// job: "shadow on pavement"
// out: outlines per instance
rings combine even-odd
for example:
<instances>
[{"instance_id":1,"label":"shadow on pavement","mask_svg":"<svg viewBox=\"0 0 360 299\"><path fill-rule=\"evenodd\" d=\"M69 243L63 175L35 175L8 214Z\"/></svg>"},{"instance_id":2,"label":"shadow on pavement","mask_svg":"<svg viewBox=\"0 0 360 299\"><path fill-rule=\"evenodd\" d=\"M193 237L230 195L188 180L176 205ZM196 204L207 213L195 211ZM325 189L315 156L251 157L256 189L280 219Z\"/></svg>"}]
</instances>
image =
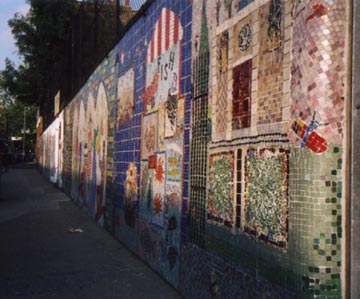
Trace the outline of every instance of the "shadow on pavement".
<instances>
[{"instance_id":1,"label":"shadow on pavement","mask_svg":"<svg viewBox=\"0 0 360 299\"><path fill-rule=\"evenodd\" d=\"M0 205L0 298L4 299L47 298L45 299L62 298L71 299L136 298L163 299L182 298L174 289L133 254L103 229L98 226L84 211L78 207L63 193L52 184L43 178L30 162L17 165L2 176L2 185Z\"/></svg>"}]
</instances>

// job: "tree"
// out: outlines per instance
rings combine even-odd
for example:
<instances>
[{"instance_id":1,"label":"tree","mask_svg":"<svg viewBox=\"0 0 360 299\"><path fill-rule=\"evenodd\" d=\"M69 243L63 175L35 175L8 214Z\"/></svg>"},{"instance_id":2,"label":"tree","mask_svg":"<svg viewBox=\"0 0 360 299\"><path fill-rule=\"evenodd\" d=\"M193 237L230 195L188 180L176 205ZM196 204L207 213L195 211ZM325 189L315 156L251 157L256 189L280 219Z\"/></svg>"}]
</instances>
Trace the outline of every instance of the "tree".
<instances>
[{"instance_id":1,"label":"tree","mask_svg":"<svg viewBox=\"0 0 360 299\"><path fill-rule=\"evenodd\" d=\"M2 79L0 83L0 89L5 89L9 97L25 105L37 105L43 118L45 129L54 119L54 98L57 92L61 90L60 104L62 108L68 103L77 91L84 83L102 57L106 55L119 35L119 5L109 0L82 1L70 0L26 0L30 5L30 10L26 16L15 14L9 22L18 50L19 56L23 58L23 63L16 68L8 59L5 68L1 73ZM121 23L128 21L134 13L127 8L121 11Z\"/></svg>"},{"instance_id":2,"label":"tree","mask_svg":"<svg viewBox=\"0 0 360 299\"><path fill-rule=\"evenodd\" d=\"M6 58L5 65L6 65L5 70L0 72L0 138L7 140L14 136L23 136L24 124L24 113L26 113L26 129L28 138L26 140L26 148L34 148L34 145L36 133L36 112L37 108L29 103L25 104L17 99L22 97L20 89L25 90L21 85L16 83L18 79L18 71L10 60ZM15 93L20 95L15 99L11 96Z\"/></svg>"},{"instance_id":3,"label":"tree","mask_svg":"<svg viewBox=\"0 0 360 299\"><path fill-rule=\"evenodd\" d=\"M50 1L40 0L29 0L31 7L29 12L26 16L15 14L14 18L9 20L9 25L11 29L18 48L18 53L23 59L23 63L16 70L11 63L6 65L3 75L5 78L5 84L12 97L23 103L30 104L43 104L51 100L56 92L54 86L64 72L66 53L65 44L68 37L69 23L76 10L74 1L68 0L54 0Z\"/></svg>"}]
</instances>

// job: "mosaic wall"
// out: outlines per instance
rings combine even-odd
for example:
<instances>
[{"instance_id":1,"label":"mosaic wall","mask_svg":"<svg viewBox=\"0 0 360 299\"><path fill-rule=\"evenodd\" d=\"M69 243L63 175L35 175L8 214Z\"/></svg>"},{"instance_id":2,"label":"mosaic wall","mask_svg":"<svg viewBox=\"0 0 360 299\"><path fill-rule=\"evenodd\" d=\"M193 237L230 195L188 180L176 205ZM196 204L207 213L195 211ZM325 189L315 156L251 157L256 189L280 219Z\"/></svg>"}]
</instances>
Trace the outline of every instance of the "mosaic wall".
<instances>
[{"instance_id":1,"label":"mosaic wall","mask_svg":"<svg viewBox=\"0 0 360 299\"><path fill-rule=\"evenodd\" d=\"M108 111L107 96L104 84L101 82L97 84L94 82L84 96L75 100L73 106L73 111L72 152L72 175L71 194L80 205L84 205L88 208L91 215L101 223L103 223L104 214L106 178L107 144L108 128Z\"/></svg>"},{"instance_id":2,"label":"mosaic wall","mask_svg":"<svg viewBox=\"0 0 360 299\"><path fill-rule=\"evenodd\" d=\"M42 135L40 162L44 175L55 182L95 219L177 289L186 298L341 298L343 294L344 253L343 210L344 161L345 41L345 1L236 0L180 1L163 0L154 2L141 14L91 76L63 113Z\"/></svg>"},{"instance_id":3,"label":"mosaic wall","mask_svg":"<svg viewBox=\"0 0 360 299\"><path fill-rule=\"evenodd\" d=\"M290 1L198 1L193 4L193 60L197 61L204 36L208 37L210 54L209 107L212 131L210 143L201 153L208 153L207 204L202 216L206 218L205 229L192 227L192 234L203 233L203 243L193 239L182 247L182 273L181 290L189 298L209 297L214 298L342 298L342 211L343 111L345 75L344 49L345 39L344 4L339 1L310 1L294 4ZM201 200L190 197L190 206L200 206ZM198 78L203 70L193 69L193 77ZM250 62L250 71L246 76L245 65ZM263 280L267 281L269 289L262 285ZM230 277L238 277L232 285ZM208 27L205 36L203 23ZM197 281L196 287L189 287Z\"/></svg>"},{"instance_id":4,"label":"mosaic wall","mask_svg":"<svg viewBox=\"0 0 360 299\"><path fill-rule=\"evenodd\" d=\"M342 260L344 252L342 246L343 233L342 228L343 190L343 165L345 78L345 43L346 13L344 1L311 1L297 5L295 15L293 31L293 56L291 68L291 129L289 134L291 144L297 148L293 150L293 160L290 167L290 173L293 172L290 185L293 215L290 219L290 232L293 236L302 240L305 248L294 247L295 251L307 249L308 253L300 259L299 263L303 263L308 266L301 271L304 288L304 292L310 296L325 298L337 298L341 296ZM301 226L302 235L298 235ZM309 229L303 229L304 225Z\"/></svg>"},{"instance_id":5,"label":"mosaic wall","mask_svg":"<svg viewBox=\"0 0 360 299\"><path fill-rule=\"evenodd\" d=\"M63 142L64 116L61 112L54 122L45 130L41 136L40 141L40 155L39 160L41 167L42 174L46 177L53 183L57 185L61 188L63 184L63 150L62 152Z\"/></svg>"},{"instance_id":6,"label":"mosaic wall","mask_svg":"<svg viewBox=\"0 0 360 299\"><path fill-rule=\"evenodd\" d=\"M115 235L135 251L152 267L161 274L174 286L178 286L181 227L187 223L182 211L187 195L183 190L188 174L188 167L184 162L184 156L187 151L185 144L185 110L190 108L187 103L190 92L190 63L191 3L187 1L159 1L149 8L145 18L140 19L138 25L133 27L116 47L117 57L117 120L114 139L114 179L116 183L116 195L115 202L116 210Z\"/></svg>"},{"instance_id":7,"label":"mosaic wall","mask_svg":"<svg viewBox=\"0 0 360 299\"><path fill-rule=\"evenodd\" d=\"M73 100L65 109L64 146L64 160L63 164L64 172L64 189L74 200L78 205L84 207L93 218L101 225L110 226L106 221L112 221L106 218L106 204L109 200L106 191L107 185L112 176L111 171L112 163L109 163L109 154L112 159L112 140L110 111L109 107L114 101L114 80L108 75L113 71L114 66L110 64L109 59L105 59L99 66Z\"/></svg>"}]
</instances>

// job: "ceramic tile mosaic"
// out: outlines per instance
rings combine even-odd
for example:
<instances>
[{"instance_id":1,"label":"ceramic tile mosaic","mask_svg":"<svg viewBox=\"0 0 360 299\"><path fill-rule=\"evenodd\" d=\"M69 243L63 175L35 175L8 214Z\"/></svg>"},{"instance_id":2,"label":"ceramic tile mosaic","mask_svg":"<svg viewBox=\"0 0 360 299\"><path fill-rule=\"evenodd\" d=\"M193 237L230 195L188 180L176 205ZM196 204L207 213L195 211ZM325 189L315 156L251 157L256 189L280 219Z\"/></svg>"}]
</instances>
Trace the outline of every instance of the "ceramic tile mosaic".
<instances>
[{"instance_id":1,"label":"ceramic tile mosaic","mask_svg":"<svg viewBox=\"0 0 360 299\"><path fill-rule=\"evenodd\" d=\"M40 148L39 163L42 167L40 169L43 175L53 183L60 187L61 187L63 179L63 166L62 162L63 152L56 150L57 148L61 149L63 145L63 128L64 116L62 112L56 119L43 133L40 138Z\"/></svg>"},{"instance_id":2,"label":"ceramic tile mosaic","mask_svg":"<svg viewBox=\"0 0 360 299\"><path fill-rule=\"evenodd\" d=\"M89 166L98 159L90 154L86 155L86 159L82 159L84 149L81 134L91 139L88 131L89 121L94 122L90 112L104 111L100 106L107 107L109 112L103 119L109 121L105 127L115 131L109 133L108 151L113 159L108 161L107 181L111 183L108 193L109 199L103 213L113 219L114 234L131 248L149 261L152 267L176 286L178 282L180 231L186 223L181 211L185 197L189 193L184 191L182 185L188 181L188 170L184 172L184 153L188 155L188 144L186 147L184 140L189 144L189 119L184 116L189 113L190 77L191 69L188 65L191 59L191 28L190 24L192 17L191 2L169 1L158 1L148 8L147 17L139 20L128 31L95 73L91 75L88 83L73 102L68 114L71 134L68 143L71 147L71 193L81 202L87 203L88 195L93 193L89 183L94 174L94 168ZM102 78L108 100L107 106L96 93L100 82L98 78ZM94 134L107 132L101 126ZM101 149L102 141L95 144ZM100 205L94 205L97 210Z\"/></svg>"},{"instance_id":3,"label":"ceramic tile mosaic","mask_svg":"<svg viewBox=\"0 0 360 299\"><path fill-rule=\"evenodd\" d=\"M284 149L268 148L260 148L256 150L252 149L247 150L245 158L245 182L244 231L248 234L268 244L284 249L286 249L288 229L288 177L289 173L288 166L288 154Z\"/></svg>"},{"instance_id":4,"label":"ceramic tile mosaic","mask_svg":"<svg viewBox=\"0 0 360 299\"><path fill-rule=\"evenodd\" d=\"M118 79L118 88L117 86L118 93L117 97L118 104L117 102L118 117L117 122L118 126L130 123L134 113L134 69L130 69Z\"/></svg>"},{"instance_id":5,"label":"ceramic tile mosaic","mask_svg":"<svg viewBox=\"0 0 360 299\"><path fill-rule=\"evenodd\" d=\"M249 24L244 24L246 25L242 26L239 32L238 39L238 44L240 51L244 52L245 51L248 49L251 43L252 37L251 29Z\"/></svg>"},{"instance_id":6,"label":"ceramic tile mosaic","mask_svg":"<svg viewBox=\"0 0 360 299\"><path fill-rule=\"evenodd\" d=\"M230 43L230 58L233 66L237 66L239 64L238 61L243 61L245 57L249 56L253 56L253 50L254 42L256 43L253 38L257 34L253 32L254 28L253 24L255 23L256 19L256 15L257 14L253 13L248 16L242 19L229 29L230 35L231 36Z\"/></svg>"},{"instance_id":7,"label":"ceramic tile mosaic","mask_svg":"<svg viewBox=\"0 0 360 299\"><path fill-rule=\"evenodd\" d=\"M343 183L341 175L342 163L342 149L332 145L327 152L319 156L306 149L293 149L290 165L290 194L292 211L289 216L289 222L291 226L289 239L302 240L297 244L292 244L297 253L306 251L307 255L296 255L297 262L307 266L301 270L304 295L311 296L321 296L325 298L340 298L341 292L342 240L343 236L342 225L342 207Z\"/></svg>"},{"instance_id":8,"label":"ceramic tile mosaic","mask_svg":"<svg viewBox=\"0 0 360 299\"><path fill-rule=\"evenodd\" d=\"M208 251L199 248L193 245L190 245L182 249L181 263L183 266L181 270L181 275L182 279L179 287L181 292L185 298L242 298L246 299L261 298L272 298L293 299L298 298L295 293L285 289L280 286L263 279L255 274L245 271L224 259L219 257ZM274 271L272 274L275 275Z\"/></svg>"},{"instance_id":9,"label":"ceramic tile mosaic","mask_svg":"<svg viewBox=\"0 0 360 299\"><path fill-rule=\"evenodd\" d=\"M189 215L189 241L202 247L204 244L204 235L206 208L206 197L207 165L207 145L210 139L208 125L209 121L208 116L208 84L209 52L205 52L205 46L200 45L201 53L193 62L193 84L192 109L192 136L190 154L190 199L188 215ZM201 34L207 34L205 27Z\"/></svg>"},{"instance_id":10,"label":"ceramic tile mosaic","mask_svg":"<svg viewBox=\"0 0 360 299\"><path fill-rule=\"evenodd\" d=\"M47 176L58 182L77 204L83 205L95 219L169 282L186 298L341 298L345 288L344 214L345 162L344 131L345 71L346 30L348 23L344 1L236 0L180 1L161 0L151 2L127 30L114 48L95 70L64 112L43 135L41 144L42 166ZM50 154L59 150L60 173Z\"/></svg>"},{"instance_id":11,"label":"ceramic tile mosaic","mask_svg":"<svg viewBox=\"0 0 360 299\"><path fill-rule=\"evenodd\" d=\"M215 120L213 128L215 133L223 133L226 131L227 125L227 106L228 108L227 99L227 92L228 78L228 74L226 71L225 73L219 74L218 83L218 95L216 105L214 110L214 118Z\"/></svg>"},{"instance_id":12,"label":"ceramic tile mosaic","mask_svg":"<svg viewBox=\"0 0 360 299\"><path fill-rule=\"evenodd\" d=\"M140 234L144 236L139 239L143 249L152 244L158 258L154 260L153 267L167 278L174 287L178 285L180 242L180 232L182 216L183 190L182 185L183 181L185 125L186 95L190 90L183 92L186 85L185 76L192 70L184 65L183 52L188 46L186 41L191 37L188 33L190 26L185 26L191 18L191 10L180 12L177 3L173 3L174 9L158 4L152 12L152 29L149 33L145 46L145 88L137 99L143 103L141 130L141 142L142 146L141 157L142 161L140 185L141 185L139 219L143 223ZM149 230L156 235L156 242L144 242L150 238ZM147 258L147 248L143 258Z\"/></svg>"},{"instance_id":13,"label":"ceramic tile mosaic","mask_svg":"<svg viewBox=\"0 0 360 299\"><path fill-rule=\"evenodd\" d=\"M258 124L268 124L282 121L282 106L283 84L283 66L284 52L282 46L283 36L282 7L280 1L275 0L267 4L259 14L260 25L259 32L259 44L258 87L258 102L257 107Z\"/></svg>"},{"instance_id":14,"label":"ceramic tile mosaic","mask_svg":"<svg viewBox=\"0 0 360 299\"><path fill-rule=\"evenodd\" d=\"M65 121L64 130L64 145L63 149L64 163L64 174L63 178L64 182L64 190L71 190L71 175L72 177L71 160L72 142L71 138L68 137L73 135L72 134L72 129L71 104L67 106L66 106L64 110L64 123Z\"/></svg>"},{"instance_id":15,"label":"ceramic tile mosaic","mask_svg":"<svg viewBox=\"0 0 360 299\"><path fill-rule=\"evenodd\" d=\"M251 94L252 72L252 60L248 60L233 69L232 80L233 80L232 95L232 129L235 130L250 127L251 121Z\"/></svg>"},{"instance_id":16,"label":"ceramic tile mosaic","mask_svg":"<svg viewBox=\"0 0 360 299\"><path fill-rule=\"evenodd\" d=\"M312 119L315 112L316 114L316 120L318 123L318 127L315 132L322 137L330 144L341 144L343 137L344 101L345 93L344 89L345 77L345 65L344 60L346 19L344 18L345 14L345 1L337 1L330 5L327 1L310 1L306 6L299 6L296 12L293 30L293 36L296 36L293 42L293 49L291 91L291 95L293 102L291 109L291 116L293 120L299 118L308 125ZM309 16L314 13L314 6L320 4L326 7L326 14L309 19ZM293 143L298 146L302 141L293 137Z\"/></svg>"},{"instance_id":17,"label":"ceramic tile mosaic","mask_svg":"<svg viewBox=\"0 0 360 299\"><path fill-rule=\"evenodd\" d=\"M108 179L112 177L112 173L107 171L109 166L108 161L108 148L111 143L108 139L109 133L109 99L114 100L114 93L113 80L108 78L110 71L106 62L102 62L88 80L88 81L72 102L70 106L66 108L65 123L65 135L64 140L66 147L65 153L67 157L64 166L66 170L65 179L67 186L66 190L79 205L85 205L89 211L90 215L98 221L100 225L108 225L109 219L105 219L105 209L107 198L106 192ZM68 124L72 125L70 129Z\"/></svg>"},{"instance_id":18,"label":"ceramic tile mosaic","mask_svg":"<svg viewBox=\"0 0 360 299\"><path fill-rule=\"evenodd\" d=\"M218 69L217 79L218 85L217 98L216 103L216 107L214 111L215 124L214 129L216 133L222 133L226 131L227 125L227 101L228 79L228 72L229 38L229 33L224 31L218 38L218 63L217 61Z\"/></svg>"},{"instance_id":19,"label":"ceramic tile mosaic","mask_svg":"<svg viewBox=\"0 0 360 299\"><path fill-rule=\"evenodd\" d=\"M242 10L243 9L255 0L239 0L238 3L238 10Z\"/></svg>"},{"instance_id":20,"label":"ceramic tile mosaic","mask_svg":"<svg viewBox=\"0 0 360 299\"><path fill-rule=\"evenodd\" d=\"M212 220L223 224L228 227L232 227L234 223L233 218L233 206L234 188L233 184L234 178L233 179L234 171L234 152L222 152L220 153L210 155L209 166L209 183L208 198L207 211L209 220Z\"/></svg>"}]
</instances>

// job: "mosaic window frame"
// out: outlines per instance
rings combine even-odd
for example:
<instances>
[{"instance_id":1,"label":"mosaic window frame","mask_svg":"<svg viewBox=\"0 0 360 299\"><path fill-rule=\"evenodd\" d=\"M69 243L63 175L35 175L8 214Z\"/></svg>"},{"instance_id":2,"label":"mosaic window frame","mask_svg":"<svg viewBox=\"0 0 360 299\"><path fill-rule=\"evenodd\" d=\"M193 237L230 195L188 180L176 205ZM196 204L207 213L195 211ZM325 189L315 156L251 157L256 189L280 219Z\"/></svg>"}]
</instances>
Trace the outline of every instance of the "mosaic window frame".
<instances>
[{"instance_id":1,"label":"mosaic window frame","mask_svg":"<svg viewBox=\"0 0 360 299\"><path fill-rule=\"evenodd\" d=\"M249 128L251 125L251 94L252 72L252 59L250 59L237 66L232 69L233 82L232 89L232 129L235 130L245 128Z\"/></svg>"}]
</instances>

